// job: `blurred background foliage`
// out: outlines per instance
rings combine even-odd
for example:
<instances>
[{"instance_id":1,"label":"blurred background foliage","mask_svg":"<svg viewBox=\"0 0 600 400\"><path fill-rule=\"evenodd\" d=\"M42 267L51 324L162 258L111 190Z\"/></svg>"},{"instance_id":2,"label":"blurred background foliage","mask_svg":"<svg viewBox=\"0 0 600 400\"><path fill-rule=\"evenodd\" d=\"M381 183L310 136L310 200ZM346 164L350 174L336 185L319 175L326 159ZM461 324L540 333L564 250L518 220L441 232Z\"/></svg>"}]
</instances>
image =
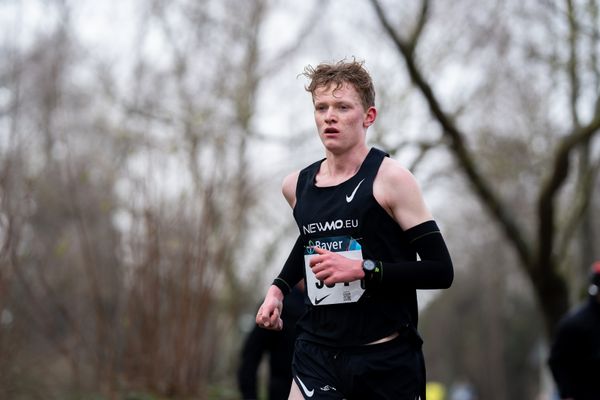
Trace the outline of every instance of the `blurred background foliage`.
<instances>
[{"instance_id":1,"label":"blurred background foliage","mask_svg":"<svg viewBox=\"0 0 600 400\"><path fill-rule=\"evenodd\" d=\"M381 0L294 2L279 0L141 0L100 2L59 0L0 0L0 361L0 399L238 399L234 376L242 338L253 322L255 308L284 260L296 233L291 214L278 190L285 174L323 156L313 128L311 102L298 75L306 65L354 57L365 62L377 85L378 123L368 132L369 143L387 150L414 172L449 244L457 272L453 287L443 292L419 292L429 378L448 386L465 381L485 400L550 398L553 388L545 365L548 343L558 318L585 295L587 267L600 256L599 219L600 25L598 0L415 1Z\"/></svg>"}]
</instances>

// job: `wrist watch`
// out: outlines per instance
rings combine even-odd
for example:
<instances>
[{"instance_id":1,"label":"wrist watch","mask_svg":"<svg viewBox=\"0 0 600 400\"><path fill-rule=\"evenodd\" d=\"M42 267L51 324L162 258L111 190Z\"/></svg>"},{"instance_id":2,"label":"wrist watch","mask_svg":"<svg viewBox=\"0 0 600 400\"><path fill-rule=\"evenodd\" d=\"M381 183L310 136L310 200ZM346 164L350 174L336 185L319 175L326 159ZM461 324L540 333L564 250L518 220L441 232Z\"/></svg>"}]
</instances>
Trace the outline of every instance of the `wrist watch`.
<instances>
[{"instance_id":1,"label":"wrist watch","mask_svg":"<svg viewBox=\"0 0 600 400\"><path fill-rule=\"evenodd\" d=\"M362 261L362 268L364 272L365 276L364 280L368 280L372 279L375 271L376 266L376 262L372 260L368 259Z\"/></svg>"}]
</instances>

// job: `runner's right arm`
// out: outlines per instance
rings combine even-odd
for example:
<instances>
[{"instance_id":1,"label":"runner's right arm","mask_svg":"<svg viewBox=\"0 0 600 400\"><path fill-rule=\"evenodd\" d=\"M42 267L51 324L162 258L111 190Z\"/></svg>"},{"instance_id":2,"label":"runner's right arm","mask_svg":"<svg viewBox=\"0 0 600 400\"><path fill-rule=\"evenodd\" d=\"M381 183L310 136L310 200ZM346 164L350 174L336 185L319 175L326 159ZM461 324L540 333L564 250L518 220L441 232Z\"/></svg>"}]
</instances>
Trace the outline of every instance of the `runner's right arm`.
<instances>
[{"instance_id":1,"label":"runner's right arm","mask_svg":"<svg viewBox=\"0 0 600 400\"><path fill-rule=\"evenodd\" d=\"M256 323L260 326L267 329L281 330L283 326L283 322L281 316L283 305L283 299L291 290L303 277L304 272L302 267L303 265L304 249L301 236L299 236L280 273L267 292L264 302L260 307L256 319Z\"/></svg>"},{"instance_id":2,"label":"runner's right arm","mask_svg":"<svg viewBox=\"0 0 600 400\"><path fill-rule=\"evenodd\" d=\"M282 292L285 297L292 289L304 276L303 266L304 258L304 248L302 238L303 237L299 235L278 277L274 280L272 284L278 287Z\"/></svg>"},{"instance_id":3,"label":"runner's right arm","mask_svg":"<svg viewBox=\"0 0 600 400\"><path fill-rule=\"evenodd\" d=\"M280 273L268 290L263 303L259 309L256 319L256 323L263 328L281 330L284 322L280 319L283 306L283 298L303 277L304 273L303 268L303 263L304 251L301 236L300 234ZM295 171L285 177L282 184L282 192L286 200L292 209L295 207L296 199L295 193L299 171Z\"/></svg>"}]
</instances>

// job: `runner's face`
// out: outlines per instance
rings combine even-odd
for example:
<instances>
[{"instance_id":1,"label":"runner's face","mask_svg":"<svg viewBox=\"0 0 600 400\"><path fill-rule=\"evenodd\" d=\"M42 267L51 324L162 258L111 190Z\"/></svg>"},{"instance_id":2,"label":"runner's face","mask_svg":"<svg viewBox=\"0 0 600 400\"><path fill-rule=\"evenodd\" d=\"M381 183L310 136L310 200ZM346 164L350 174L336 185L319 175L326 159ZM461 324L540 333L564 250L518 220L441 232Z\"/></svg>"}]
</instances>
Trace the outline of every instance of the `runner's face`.
<instances>
[{"instance_id":1,"label":"runner's face","mask_svg":"<svg viewBox=\"0 0 600 400\"><path fill-rule=\"evenodd\" d=\"M320 138L327 150L334 152L351 148L358 144L364 143L366 129L374 122L376 112L373 106L366 111L354 86L346 83L341 87L336 89L336 85L332 84L326 87L320 87L315 90L313 100L315 109L314 116Z\"/></svg>"}]
</instances>

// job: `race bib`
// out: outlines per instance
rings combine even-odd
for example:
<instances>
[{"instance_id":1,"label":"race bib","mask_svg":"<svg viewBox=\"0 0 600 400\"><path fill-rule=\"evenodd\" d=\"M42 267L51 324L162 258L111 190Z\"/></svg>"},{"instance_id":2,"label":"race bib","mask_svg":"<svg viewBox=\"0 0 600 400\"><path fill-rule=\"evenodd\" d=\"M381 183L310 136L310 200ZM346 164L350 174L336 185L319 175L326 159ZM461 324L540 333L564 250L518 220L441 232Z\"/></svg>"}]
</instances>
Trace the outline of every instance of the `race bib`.
<instances>
[{"instance_id":1,"label":"race bib","mask_svg":"<svg viewBox=\"0 0 600 400\"><path fill-rule=\"evenodd\" d=\"M316 306L325 305L357 302L365 291L361 280L344 283L337 283L331 286L325 285L323 281L318 280L310 267L310 259L317 254L314 249L315 246L329 251L334 252L351 259L362 260L362 253L360 244L354 239L349 236L336 236L311 240L305 248L304 254L307 294L312 304Z\"/></svg>"}]
</instances>

